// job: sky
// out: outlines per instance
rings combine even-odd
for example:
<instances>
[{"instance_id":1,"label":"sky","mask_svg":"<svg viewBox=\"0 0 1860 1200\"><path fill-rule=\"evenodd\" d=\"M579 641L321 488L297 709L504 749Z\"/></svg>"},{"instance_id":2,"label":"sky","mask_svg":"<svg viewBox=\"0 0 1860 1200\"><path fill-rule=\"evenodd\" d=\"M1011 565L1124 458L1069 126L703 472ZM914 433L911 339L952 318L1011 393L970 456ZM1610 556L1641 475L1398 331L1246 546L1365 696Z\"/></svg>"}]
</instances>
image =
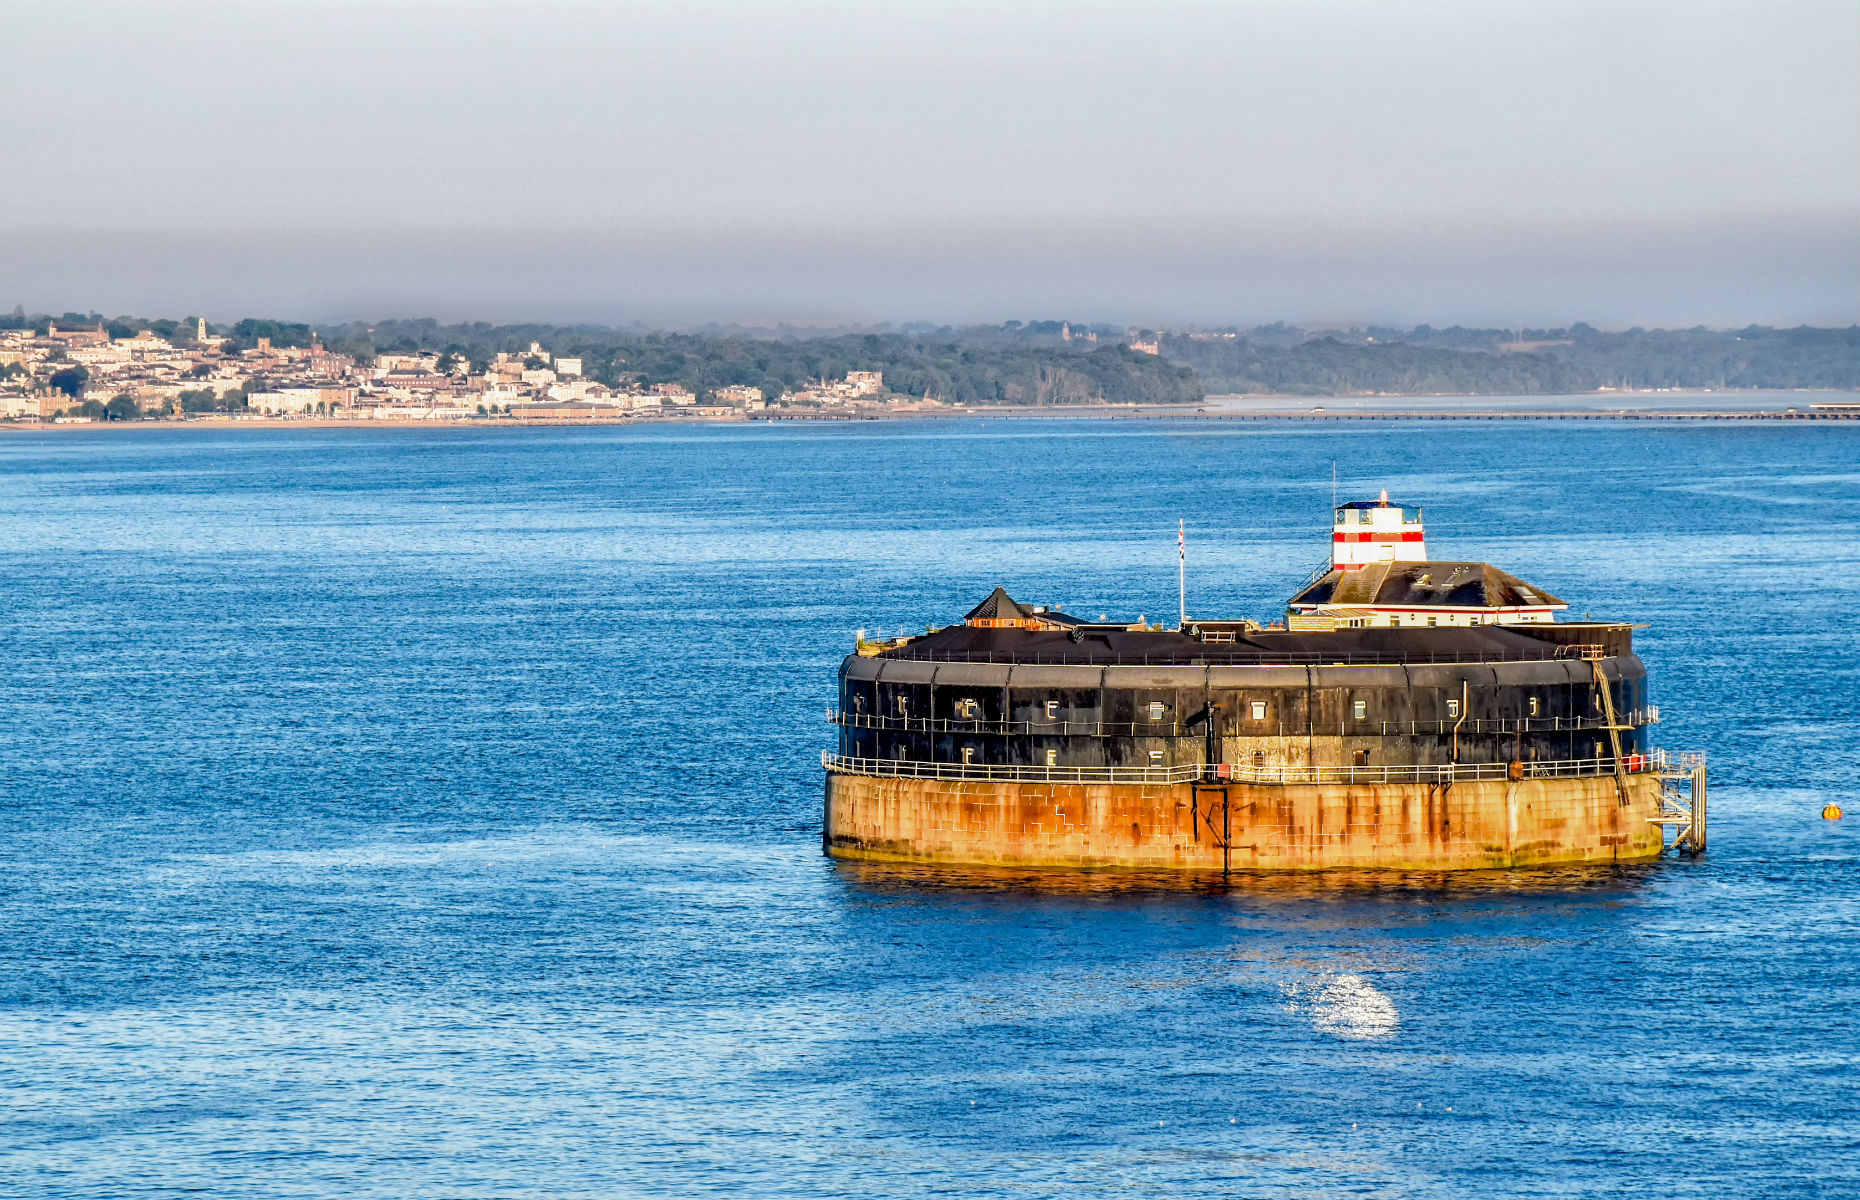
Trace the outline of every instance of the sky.
<instances>
[{"instance_id":1,"label":"sky","mask_svg":"<svg viewBox=\"0 0 1860 1200\"><path fill-rule=\"evenodd\" d=\"M401 316L679 325L1069 319L1155 326L1298 323L1657 326L1854 323L1860 307L1860 3L1836 2L1327 0L952 2L401 0L202 3L6 0L0 22L0 309L320 320Z\"/></svg>"}]
</instances>

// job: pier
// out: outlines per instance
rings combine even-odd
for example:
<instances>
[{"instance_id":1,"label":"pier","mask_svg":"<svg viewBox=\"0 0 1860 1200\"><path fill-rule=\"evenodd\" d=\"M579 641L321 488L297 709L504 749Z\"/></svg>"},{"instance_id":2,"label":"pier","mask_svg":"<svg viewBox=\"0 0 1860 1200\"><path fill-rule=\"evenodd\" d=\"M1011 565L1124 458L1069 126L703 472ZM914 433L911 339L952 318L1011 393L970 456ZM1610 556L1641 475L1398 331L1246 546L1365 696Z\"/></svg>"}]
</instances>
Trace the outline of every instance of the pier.
<instances>
[{"instance_id":1,"label":"pier","mask_svg":"<svg viewBox=\"0 0 1860 1200\"><path fill-rule=\"evenodd\" d=\"M1129 415L1159 419L1185 417L1221 419L1326 421L1375 420L1495 421L1512 420L1697 422L1804 421L1860 421L1860 406L1827 407L1807 410L1700 410L1692 411L1640 410L1485 410L1415 409L1207 411L1138 411Z\"/></svg>"}]
</instances>

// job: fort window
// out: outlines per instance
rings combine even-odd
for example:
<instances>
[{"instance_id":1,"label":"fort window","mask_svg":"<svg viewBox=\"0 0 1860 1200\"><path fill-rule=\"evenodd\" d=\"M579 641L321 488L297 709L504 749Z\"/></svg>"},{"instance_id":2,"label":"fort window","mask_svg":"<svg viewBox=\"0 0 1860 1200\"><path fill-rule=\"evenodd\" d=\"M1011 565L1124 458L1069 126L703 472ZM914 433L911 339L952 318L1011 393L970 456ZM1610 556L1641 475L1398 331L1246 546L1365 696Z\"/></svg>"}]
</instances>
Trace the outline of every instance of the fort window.
<instances>
[{"instance_id":1,"label":"fort window","mask_svg":"<svg viewBox=\"0 0 1860 1200\"><path fill-rule=\"evenodd\" d=\"M1166 709L1164 704L1160 702L1151 702L1148 706L1148 716L1151 721L1159 721L1163 719L1165 715Z\"/></svg>"},{"instance_id":2,"label":"fort window","mask_svg":"<svg viewBox=\"0 0 1860 1200\"><path fill-rule=\"evenodd\" d=\"M1260 701L1252 701L1250 705L1250 712L1253 720L1265 720L1267 713L1267 706L1266 702Z\"/></svg>"},{"instance_id":3,"label":"fort window","mask_svg":"<svg viewBox=\"0 0 1860 1200\"><path fill-rule=\"evenodd\" d=\"M1357 700L1353 702L1353 717L1358 720L1363 720L1367 719L1367 702L1364 700Z\"/></svg>"}]
</instances>

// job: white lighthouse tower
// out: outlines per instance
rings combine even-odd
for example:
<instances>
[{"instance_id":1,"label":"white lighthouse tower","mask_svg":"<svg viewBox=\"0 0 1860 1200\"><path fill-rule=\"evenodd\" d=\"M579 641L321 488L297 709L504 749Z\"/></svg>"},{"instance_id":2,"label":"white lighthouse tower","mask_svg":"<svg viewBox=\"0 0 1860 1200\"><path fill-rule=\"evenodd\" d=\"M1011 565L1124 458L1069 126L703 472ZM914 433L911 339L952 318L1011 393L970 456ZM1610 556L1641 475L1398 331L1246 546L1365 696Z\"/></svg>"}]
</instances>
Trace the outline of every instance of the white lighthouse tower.
<instances>
[{"instance_id":1,"label":"white lighthouse tower","mask_svg":"<svg viewBox=\"0 0 1860 1200\"><path fill-rule=\"evenodd\" d=\"M1428 562L1421 510L1391 503L1385 488L1375 502L1350 502L1336 508L1332 539L1332 567L1340 571L1351 571L1377 562Z\"/></svg>"}]
</instances>

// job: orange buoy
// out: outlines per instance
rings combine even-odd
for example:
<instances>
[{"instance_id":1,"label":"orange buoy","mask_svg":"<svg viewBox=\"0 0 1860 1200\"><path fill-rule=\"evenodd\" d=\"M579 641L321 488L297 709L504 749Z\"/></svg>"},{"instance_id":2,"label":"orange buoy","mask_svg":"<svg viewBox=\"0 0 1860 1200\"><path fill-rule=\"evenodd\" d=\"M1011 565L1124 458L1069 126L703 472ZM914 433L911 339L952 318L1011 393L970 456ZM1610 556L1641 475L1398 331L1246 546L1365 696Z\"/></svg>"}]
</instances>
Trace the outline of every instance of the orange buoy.
<instances>
[{"instance_id":1,"label":"orange buoy","mask_svg":"<svg viewBox=\"0 0 1860 1200\"><path fill-rule=\"evenodd\" d=\"M1843 811L1839 805L1834 803L1830 803L1822 810L1821 815L1824 819L1831 820L1836 820L1841 819L1843 815Z\"/></svg>"}]
</instances>

